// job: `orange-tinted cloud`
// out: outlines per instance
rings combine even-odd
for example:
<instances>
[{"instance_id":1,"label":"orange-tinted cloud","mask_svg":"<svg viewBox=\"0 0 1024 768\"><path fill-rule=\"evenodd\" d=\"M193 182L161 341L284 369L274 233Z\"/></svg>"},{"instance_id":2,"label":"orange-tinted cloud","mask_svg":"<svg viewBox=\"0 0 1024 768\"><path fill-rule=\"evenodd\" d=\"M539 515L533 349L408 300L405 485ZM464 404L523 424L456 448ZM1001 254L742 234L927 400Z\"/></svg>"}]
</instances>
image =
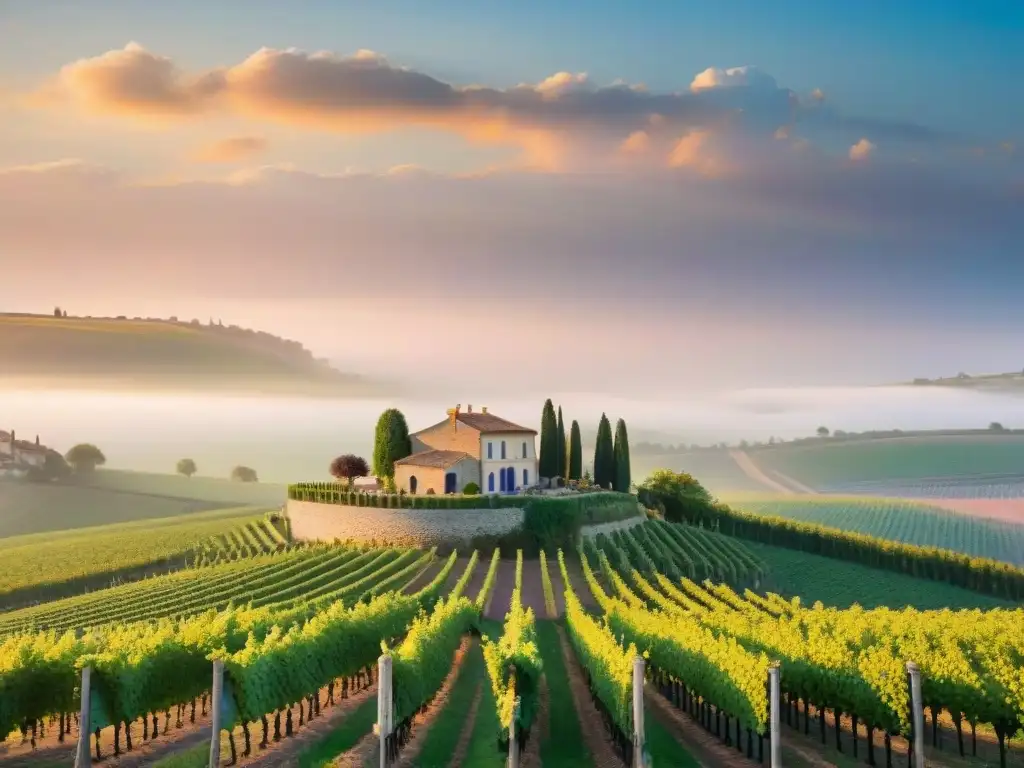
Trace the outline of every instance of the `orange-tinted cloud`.
<instances>
[{"instance_id":1,"label":"orange-tinted cloud","mask_svg":"<svg viewBox=\"0 0 1024 768\"><path fill-rule=\"evenodd\" d=\"M197 162L212 163L237 163L246 161L266 150L268 143L264 138L255 136L239 136L222 139L202 146L192 155L192 159Z\"/></svg>"},{"instance_id":2,"label":"orange-tinted cloud","mask_svg":"<svg viewBox=\"0 0 1024 768\"><path fill-rule=\"evenodd\" d=\"M849 158L853 161L864 161L869 158L876 148L874 144L866 138L862 138L857 143L850 147L849 152Z\"/></svg>"}]
</instances>

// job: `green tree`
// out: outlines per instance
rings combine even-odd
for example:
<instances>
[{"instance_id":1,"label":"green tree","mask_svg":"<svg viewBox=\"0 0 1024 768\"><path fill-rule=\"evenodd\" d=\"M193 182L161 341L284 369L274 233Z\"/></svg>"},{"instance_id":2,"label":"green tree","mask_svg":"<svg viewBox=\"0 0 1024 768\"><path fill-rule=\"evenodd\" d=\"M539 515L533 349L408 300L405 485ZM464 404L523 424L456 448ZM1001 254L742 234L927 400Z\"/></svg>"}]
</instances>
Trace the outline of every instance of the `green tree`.
<instances>
[{"instance_id":1,"label":"green tree","mask_svg":"<svg viewBox=\"0 0 1024 768\"><path fill-rule=\"evenodd\" d=\"M197 466L195 461L190 458L183 458L177 462L176 469L177 473L185 476L189 478L197 472Z\"/></svg>"},{"instance_id":2,"label":"green tree","mask_svg":"<svg viewBox=\"0 0 1024 768\"><path fill-rule=\"evenodd\" d=\"M92 472L98 466L104 465L106 461L105 456L99 448L92 444L77 444L68 451L65 457L67 461L74 469L76 473L85 473Z\"/></svg>"},{"instance_id":3,"label":"green tree","mask_svg":"<svg viewBox=\"0 0 1024 768\"><path fill-rule=\"evenodd\" d=\"M394 478L394 463L398 460L409 456L412 452L411 440L406 420L402 412L395 408L391 408L384 411L379 418L376 426L372 468L374 476L381 480Z\"/></svg>"},{"instance_id":4,"label":"green tree","mask_svg":"<svg viewBox=\"0 0 1024 768\"><path fill-rule=\"evenodd\" d=\"M551 479L559 475L558 465L559 458L557 421L553 404L551 400L547 399L544 404L542 412L540 440L539 473L542 478Z\"/></svg>"},{"instance_id":5,"label":"green tree","mask_svg":"<svg viewBox=\"0 0 1024 768\"><path fill-rule=\"evenodd\" d=\"M626 493L630 491L631 477L630 454L626 424L624 420L620 418L617 422L614 438L613 453L615 460L615 480L612 487L617 491Z\"/></svg>"},{"instance_id":6,"label":"green tree","mask_svg":"<svg viewBox=\"0 0 1024 768\"><path fill-rule=\"evenodd\" d=\"M610 423L606 415L602 414L597 432L594 462L594 483L602 488L611 488L615 479L615 460L613 438Z\"/></svg>"},{"instance_id":7,"label":"green tree","mask_svg":"<svg viewBox=\"0 0 1024 768\"><path fill-rule=\"evenodd\" d=\"M582 479L583 471L582 442L580 428L578 422L573 420L571 424L568 452L568 469L567 478L573 480L578 480Z\"/></svg>"},{"instance_id":8,"label":"green tree","mask_svg":"<svg viewBox=\"0 0 1024 768\"><path fill-rule=\"evenodd\" d=\"M255 470L246 466L240 465L233 468L231 475L231 479L240 482L253 483L258 482L258 477Z\"/></svg>"},{"instance_id":9,"label":"green tree","mask_svg":"<svg viewBox=\"0 0 1024 768\"><path fill-rule=\"evenodd\" d=\"M559 406L557 412L557 437L558 467L557 476L564 478L568 477L567 458L567 450L566 435L561 406Z\"/></svg>"},{"instance_id":10,"label":"green tree","mask_svg":"<svg viewBox=\"0 0 1024 768\"><path fill-rule=\"evenodd\" d=\"M689 518L683 512L697 510L699 519L702 513L710 520L714 512L714 500L711 495L696 478L687 473L680 473L665 469L660 469L653 472L638 488L638 495L641 502L652 508L662 507L665 513L665 519L670 522L681 522Z\"/></svg>"}]
</instances>

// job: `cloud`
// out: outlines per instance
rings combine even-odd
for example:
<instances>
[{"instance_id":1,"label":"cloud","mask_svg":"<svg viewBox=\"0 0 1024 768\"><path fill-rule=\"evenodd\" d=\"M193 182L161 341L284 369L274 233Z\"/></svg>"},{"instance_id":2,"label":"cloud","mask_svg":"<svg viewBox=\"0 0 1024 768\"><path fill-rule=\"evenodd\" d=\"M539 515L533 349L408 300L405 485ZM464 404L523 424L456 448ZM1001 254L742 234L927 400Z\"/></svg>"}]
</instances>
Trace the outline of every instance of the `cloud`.
<instances>
[{"instance_id":1,"label":"cloud","mask_svg":"<svg viewBox=\"0 0 1024 768\"><path fill-rule=\"evenodd\" d=\"M267 150L268 143L264 138L253 136L239 136L222 139L202 146L192 155L192 159L198 162L211 163L237 163L245 161Z\"/></svg>"},{"instance_id":2,"label":"cloud","mask_svg":"<svg viewBox=\"0 0 1024 768\"><path fill-rule=\"evenodd\" d=\"M870 157L876 148L874 144L866 138L861 138L857 143L850 147L849 152L849 158L853 161L865 161Z\"/></svg>"},{"instance_id":3,"label":"cloud","mask_svg":"<svg viewBox=\"0 0 1024 768\"><path fill-rule=\"evenodd\" d=\"M806 102L758 67L708 68L694 77L687 91L654 93L642 85L617 81L607 85L596 84L586 73L559 72L539 81L503 88L449 83L423 72L398 65L379 53L363 49L347 57L325 52L262 48L233 66L192 73L133 42L124 48L67 64L36 93L35 104L71 105L88 113L171 123L213 113L336 133L364 133L410 128L429 128L456 132L470 141L520 147L523 165L550 170L574 168L600 155L611 156L641 130L655 143L659 132L677 138L693 130L717 130L725 123L752 136L770 137L779 127L802 123L802 131L855 140L866 133L883 138L890 133L927 144L941 135L923 126L846 116L814 95Z\"/></svg>"}]
</instances>

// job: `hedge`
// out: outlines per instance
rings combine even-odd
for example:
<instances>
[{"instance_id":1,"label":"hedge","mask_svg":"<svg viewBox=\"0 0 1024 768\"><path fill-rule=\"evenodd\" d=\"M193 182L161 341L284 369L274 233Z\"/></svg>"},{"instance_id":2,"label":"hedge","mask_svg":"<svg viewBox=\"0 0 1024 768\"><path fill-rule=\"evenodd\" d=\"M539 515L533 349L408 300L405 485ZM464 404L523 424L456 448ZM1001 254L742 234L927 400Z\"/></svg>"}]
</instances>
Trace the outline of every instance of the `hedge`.
<instances>
[{"instance_id":1,"label":"hedge","mask_svg":"<svg viewBox=\"0 0 1024 768\"><path fill-rule=\"evenodd\" d=\"M727 535L784 548L802 551L947 583L992 596L1017 601L1024 601L1024 568L992 559L975 557L950 550L912 545L813 523L801 522L778 516L765 516L733 509L724 504L689 504L681 506L682 516L686 522L712 528Z\"/></svg>"},{"instance_id":2,"label":"hedge","mask_svg":"<svg viewBox=\"0 0 1024 768\"><path fill-rule=\"evenodd\" d=\"M523 494L519 495L456 495L373 494L349 490L348 485L337 483L300 483L288 486L288 498L292 500L347 506L365 506L395 509L482 509L515 508L524 510L524 522L522 531L511 534L508 542L493 542L522 548L530 555L534 555L541 549L574 546L582 526L626 519L639 515L637 497L631 494L606 491L600 491L552 496Z\"/></svg>"}]
</instances>

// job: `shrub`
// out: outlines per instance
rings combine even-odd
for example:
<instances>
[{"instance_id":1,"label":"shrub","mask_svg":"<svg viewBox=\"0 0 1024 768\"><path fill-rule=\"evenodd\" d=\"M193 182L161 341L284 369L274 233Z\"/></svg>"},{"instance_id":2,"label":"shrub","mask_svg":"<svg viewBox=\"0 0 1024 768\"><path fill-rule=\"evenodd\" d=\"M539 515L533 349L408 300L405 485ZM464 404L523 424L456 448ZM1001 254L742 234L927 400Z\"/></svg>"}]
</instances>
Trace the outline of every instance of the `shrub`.
<instances>
[{"instance_id":1,"label":"shrub","mask_svg":"<svg viewBox=\"0 0 1024 768\"><path fill-rule=\"evenodd\" d=\"M428 488L426 492L425 491L425 495L431 496L436 494L435 490L432 488Z\"/></svg>"},{"instance_id":2,"label":"shrub","mask_svg":"<svg viewBox=\"0 0 1024 768\"><path fill-rule=\"evenodd\" d=\"M468 482L463 489L463 495L476 495L480 494L480 488L478 484L474 482Z\"/></svg>"}]
</instances>

